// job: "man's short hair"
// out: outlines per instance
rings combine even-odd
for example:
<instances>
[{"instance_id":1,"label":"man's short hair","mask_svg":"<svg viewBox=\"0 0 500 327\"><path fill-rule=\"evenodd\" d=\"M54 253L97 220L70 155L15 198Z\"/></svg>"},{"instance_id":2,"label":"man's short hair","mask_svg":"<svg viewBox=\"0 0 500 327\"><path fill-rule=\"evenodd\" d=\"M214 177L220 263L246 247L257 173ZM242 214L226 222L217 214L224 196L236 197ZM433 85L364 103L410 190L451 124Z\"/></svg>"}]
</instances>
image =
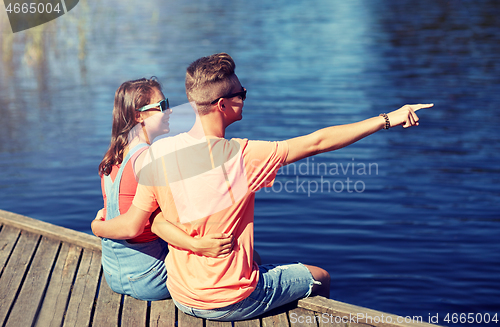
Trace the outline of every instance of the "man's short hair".
<instances>
[{"instance_id":1,"label":"man's short hair","mask_svg":"<svg viewBox=\"0 0 500 327\"><path fill-rule=\"evenodd\" d=\"M235 75L235 64L231 56L225 53L212 54L214 55L201 58L195 61L187 68L186 75L185 85L187 97L190 102L195 102L199 114L204 115L210 112L211 108L211 102L214 100L230 93L233 87L233 83Z\"/></svg>"}]
</instances>

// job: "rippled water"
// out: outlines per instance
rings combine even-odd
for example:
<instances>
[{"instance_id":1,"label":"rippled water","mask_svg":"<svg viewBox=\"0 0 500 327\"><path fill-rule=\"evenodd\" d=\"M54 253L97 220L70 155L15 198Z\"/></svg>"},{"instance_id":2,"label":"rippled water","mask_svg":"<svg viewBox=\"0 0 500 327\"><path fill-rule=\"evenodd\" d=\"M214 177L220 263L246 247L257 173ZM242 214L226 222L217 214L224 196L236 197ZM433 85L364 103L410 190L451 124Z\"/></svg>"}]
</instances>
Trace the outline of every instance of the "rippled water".
<instances>
[{"instance_id":1,"label":"rippled water","mask_svg":"<svg viewBox=\"0 0 500 327\"><path fill-rule=\"evenodd\" d=\"M265 262L300 261L326 268L332 276L332 299L406 316L422 316L424 321L438 313L441 325L460 325L442 321L447 313L500 313L500 247L497 236L500 225L500 135L498 128L500 121L500 3L496 1L388 1L380 0L326 1L191 1L108 1L104 4L81 0L75 9L40 29L11 34L4 10L0 14L2 48L0 66L0 110L2 125L0 132L0 208L89 233L90 221L102 204L97 166L109 142L114 91L124 80L157 75L172 105L186 103L183 84L186 66L198 57L225 51L236 60L238 77L249 91L242 121L229 128L229 136L280 141L330 125L349 123L395 109L406 103L433 102L436 108L419 111L421 126L407 130L400 128L380 132L345 149L304 160L281 171L274 188L260 191L257 197L255 231L256 247Z\"/></svg>"}]
</instances>

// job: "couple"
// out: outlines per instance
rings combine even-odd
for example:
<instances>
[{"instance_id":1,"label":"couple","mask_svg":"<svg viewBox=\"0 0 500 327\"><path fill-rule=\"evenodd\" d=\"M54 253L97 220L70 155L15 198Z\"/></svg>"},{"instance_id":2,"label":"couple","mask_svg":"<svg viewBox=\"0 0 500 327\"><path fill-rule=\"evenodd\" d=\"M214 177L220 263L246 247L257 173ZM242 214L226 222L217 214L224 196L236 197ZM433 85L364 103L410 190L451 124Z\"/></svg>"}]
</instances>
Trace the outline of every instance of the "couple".
<instances>
[{"instance_id":1,"label":"couple","mask_svg":"<svg viewBox=\"0 0 500 327\"><path fill-rule=\"evenodd\" d=\"M300 264L272 265L258 265L254 256L253 231L255 192L261 188L271 186L280 167L313 155L342 148L380 130L399 125L406 127L418 125L418 118L414 111L433 105L407 105L397 110L356 123L325 128L310 134L279 142L253 141L245 139L224 139L226 127L241 119L246 92L235 73L235 63L229 55L222 53L198 59L188 67L186 75L186 94L196 113L196 121L191 131L172 137L156 137L169 131L160 121L171 112L159 85L155 81L145 80L124 83L116 92L113 116L113 128L111 145L100 166L106 205L106 219L92 221L92 229L95 235L103 237L103 267L107 281L113 290L145 300L163 299L171 295L177 307L185 313L212 320L232 321L253 318L276 307L310 295L321 295L329 298L330 277L322 268ZM163 240L169 243L169 252Z\"/></svg>"}]
</instances>

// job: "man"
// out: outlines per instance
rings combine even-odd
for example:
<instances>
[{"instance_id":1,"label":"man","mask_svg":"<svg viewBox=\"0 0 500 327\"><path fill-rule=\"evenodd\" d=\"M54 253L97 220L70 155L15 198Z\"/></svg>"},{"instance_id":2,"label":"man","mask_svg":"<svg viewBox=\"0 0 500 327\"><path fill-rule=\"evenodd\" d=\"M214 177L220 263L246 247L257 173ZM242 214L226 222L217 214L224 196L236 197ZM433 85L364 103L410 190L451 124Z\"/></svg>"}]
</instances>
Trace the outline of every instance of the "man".
<instances>
[{"instance_id":1,"label":"man","mask_svg":"<svg viewBox=\"0 0 500 327\"><path fill-rule=\"evenodd\" d=\"M125 216L132 231L130 236L141 231L141 225L159 205L166 220L174 224L191 236L201 236L211 233L231 234L234 239L234 251L223 257L209 258L172 246L166 261L168 274L167 286L178 308L191 315L214 320L231 321L252 318L283 304L311 295L329 296L330 276L324 269L298 264L257 266L253 258L253 228L255 193L261 188L271 186L280 167L313 155L342 148L382 129L398 125L405 127L418 125L418 118L414 111L433 105L407 105L393 112L352 124L329 127L307 135L279 142L251 141L244 139L225 139L225 129L231 124L242 119L242 111L246 93L234 71L235 65L233 59L224 53L198 59L188 67L186 75L186 93L197 114L197 120L193 128L187 133L159 140L151 146L149 160L141 171L138 189L132 206ZM105 229L116 229L119 220L115 219L110 221L93 223L94 234L99 235ZM161 236L161 221L156 221L151 230Z\"/></svg>"}]
</instances>

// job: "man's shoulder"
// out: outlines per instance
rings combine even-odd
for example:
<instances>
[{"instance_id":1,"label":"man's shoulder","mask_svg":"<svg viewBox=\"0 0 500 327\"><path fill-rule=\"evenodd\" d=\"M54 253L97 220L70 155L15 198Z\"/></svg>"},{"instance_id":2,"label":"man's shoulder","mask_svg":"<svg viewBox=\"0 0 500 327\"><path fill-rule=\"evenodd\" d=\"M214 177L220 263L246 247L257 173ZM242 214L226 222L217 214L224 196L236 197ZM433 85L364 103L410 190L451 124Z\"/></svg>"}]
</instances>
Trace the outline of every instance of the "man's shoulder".
<instances>
[{"instance_id":1,"label":"man's shoulder","mask_svg":"<svg viewBox=\"0 0 500 327\"><path fill-rule=\"evenodd\" d=\"M165 135L159 138L155 139L151 146L151 150L157 151L161 149L166 149L178 146L184 144L196 143L197 142L193 142L192 138L187 135L187 133L179 133L181 134L173 135Z\"/></svg>"},{"instance_id":2,"label":"man's shoulder","mask_svg":"<svg viewBox=\"0 0 500 327\"><path fill-rule=\"evenodd\" d=\"M234 138L233 141L238 143L242 151L241 151L246 160L250 160L257 159L261 160L264 158L273 157L277 157L286 159L288 152L288 143L285 141L274 141L258 140L240 139Z\"/></svg>"},{"instance_id":3,"label":"man's shoulder","mask_svg":"<svg viewBox=\"0 0 500 327\"><path fill-rule=\"evenodd\" d=\"M172 135L166 134L156 138L152 144L152 146L157 146L160 144L168 142L174 142L180 140L186 139L188 135L186 134L188 133L178 133L180 134Z\"/></svg>"}]
</instances>

